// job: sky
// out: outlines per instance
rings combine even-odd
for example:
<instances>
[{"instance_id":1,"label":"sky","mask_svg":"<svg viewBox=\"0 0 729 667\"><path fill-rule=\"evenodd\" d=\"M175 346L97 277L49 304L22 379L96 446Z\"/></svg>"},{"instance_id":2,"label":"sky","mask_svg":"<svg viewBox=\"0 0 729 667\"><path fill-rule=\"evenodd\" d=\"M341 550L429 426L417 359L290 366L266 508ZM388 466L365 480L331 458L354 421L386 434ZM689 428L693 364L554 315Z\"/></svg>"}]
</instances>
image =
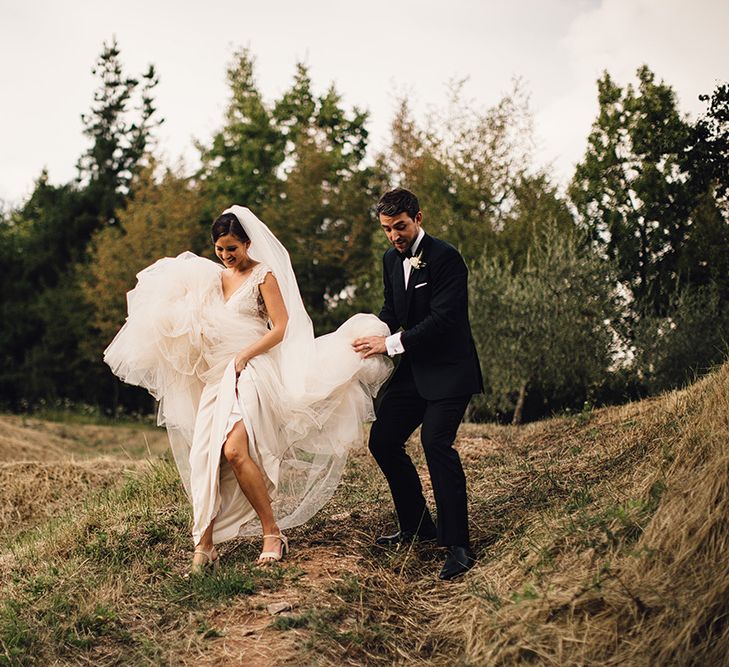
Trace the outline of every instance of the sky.
<instances>
[{"instance_id":1,"label":"sky","mask_svg":"<svg viewBox=\"0 0 729 667\"><path fill-rule=\"evenodd\" d=\"M97 83L90 72L104 44L116 36L126 73L141 74L150 62L156 66L160 79L155 98L164 123L158 130L158 153L171 165L182 161L189 171L196 163L195 140L207 141L221 125L228 96L224 70L237 48L248 47L256 60L256 79L266 101L274 101L291 84L297 61L308 65L315 92L324 92L333 82L347 107L357 106L370 111L371 152L386 147L397 100L405 95L416 119L447 103L449 81L467 79L463 95L484 110L510 91L515 76L520 78L529 94L537 147L534 163L548 167L557 183L565 184L584 153L589 130L597 112L596 81L605 69L621 86L635 80L635 70L644 63L676 90L681 110L695 118L706 106L697 98L729 78L729 3L725 0L481 0L308 0L239 0L127 0L122 4L99 0L0 0L0 199L6 206L19 204L30 192L41 170L47 167L52 183L65 183L76 175L75 163L89 143L82 133L81 114L89 110Z\"/></svg>"}]
</instances>

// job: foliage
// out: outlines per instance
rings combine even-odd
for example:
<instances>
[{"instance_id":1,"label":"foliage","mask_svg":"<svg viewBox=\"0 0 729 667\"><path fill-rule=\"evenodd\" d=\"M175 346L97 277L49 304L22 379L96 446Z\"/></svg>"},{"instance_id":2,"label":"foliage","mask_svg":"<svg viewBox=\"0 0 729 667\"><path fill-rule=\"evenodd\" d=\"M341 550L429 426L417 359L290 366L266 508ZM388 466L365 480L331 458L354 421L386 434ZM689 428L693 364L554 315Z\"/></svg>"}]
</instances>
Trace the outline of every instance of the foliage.
<instances>
[{"instance_id":1,"label":"foliage","mask_svg":"<svg viewBox=\"0 0 729 667\"><path fill-rule=\"evenodd\" d=\"M94 350L93 356L100 357L103 349L112 339L126 318L126 292L134 287L137 273L161 257L177 255L186 250L200 251L203 243L199 220L203 203L198 190L184 177L167 169L158 181L154 175L156 164L153 160L151 165L143 170L133 182L134 198L120 214L120 225L101 229L93 238L90 249L93 262L87 267L83 293L94 309L92 324L101 349Z\"/></svg>"},{"instance_id":2,"label":"foliage","mask_svg":"<svg viewBox=\"0 0 729 667\"><path fill-rule=\"evenodd\" d=\"M485 256L474 270L471 280L471 316L486 386L485 395L474 398L474 409L489 415L500 412L513 413L514 424L521 421L527 392L536 391L562 405L582 405L606 377L611 357L613 337L607 322L611 316L613 285L610 273L605 264L575 235L548 228L540 233L522 268L500 258Z\"/></svg>"},{"instance_id":3,"label":"foliage","mask_svg":"<svg viewBox=\"0 0 729 667\"><path fill-rule=\"evenodd\" d=\"M358 109L347 110L333 85L321 96L314 93L307 67L299 63L291 86L271 105L264 101L255 82L253 58L247 50L237 52L227 72L231 95L223 128L214 135L210 148L199 144L203 166L199 175L207 218L213 218L234 202L249 207L266 222L289 250L305 303L319 331L329 330L357 308L359 300L356 284L362 273L370 270L371 242L374 230L371 211L374 195L371 184L372 170L363 166L367 143L366 114Z\"/></svg>"},{"instance_id":4,"label":"foliage","mask_svg":"<svg viewBox=\"0 0 729 667\"><path fill-rule=\"evenodd\" d=\"M83 338L82 356L88 367L96 372L95 384L104 388L107 408L116 411L120 400L129 409L150 408L151 402L146 392L121 384L101 361L104 350L126 319L126 293L134 287L137 273L161 257L177 255L186 250L200 251L204 243L199 222L203 205L199 192L186 178L167 169L159 179L155 178L156 162L152 161L133 181L134 198L119 215L119 224L101 229L91 241L89 252L94 261L87 266L79 267L84 302L90 313L86 323L86 334Z\"/></svg>"},{"instance_id":5,"label":"foliage","mask_svg":"<svg viewBox=\"0 0 729 667\"><path fill-rule=\"evenodd\" d=\"M577 168L570 192L584 225L603 252L618 263L620 280L629 288L635 299L637 311L651 311L657 315L664 314L675 291L689 285L705 285L712 281L726 281L726 260L729 237L726 202L729 185L729 111L729 93L726 85L719 85L711 97L701 96L709 102L707 112L693 125L679 113L674 91L668 84L656 82L655 75L646 65L637 70L638 86L629 85L622 90L606 72L598 82L600 111L589 138L589 145L582 163ZM723 286L724 298L729 298L729 289Z\"/></svg>"},{"instance_id":6,"label":"foliage","mask_svg":"<svg viewBox=\"0 0 729 667\"><path fill-rule=\"evenodd\" d=\"M153 66L142 76L140 108L131 108L140 81L123 74L117 43L105 44L94 71L100 82L91 112L83 117L85 132L93 144L78 162L79 178L76 182L58 186L50 185L46 171L42 172L29 199L3 222L0 234L4 255L8 260L6 278L3 282L2 321L10 323L0 336L0 357L4 361L0 373L0 389L3 401L16 408L22 399L34 404L40 398L99 399L98 364L88 366L83 350L91 335L87 326L94 316L92 310L81 294L78 267L86 262L88 242L99 227L113 222L127 200L131 180L151 139L151 131L156 125L153 91L157 81Z\"/></svg>"},{"instance_id":7,"label":"foliage","mask_svg":"<svg viewBox=\"0 0 729 667\"><path fill-rule=\"evenodd\" d=\"M9 214L9 219L0 226L4 274L0 289L3 326L0 335L0 354L3 362L0 371L0 393L5 401L14 406L21 397L32 401L42 396L51 398L62 394L77 399L83 370L78 360L77 347L79 338L84 336L84 308L80 306L73 275L69 271L69 266L82 258L89 228L94 225L94 216L89 213L82 194L72 185L54 186L49 183L47 174L43 171L27 203Z\"/></svg>"},{"instance_id":8,"label":"foliage","mask_svg":"<svg viewBox=\"0 0 729 667\"><path fill-rule=\"evenodd\" d=\"M467 262L475 261L480 255L484 246L493 244L494 235L503 228L504 220L514 203L516 187L526 172L531 146L531 120L526 97L519 83L493 107L483 110L464 99L463 82L452 85L450 102L444 110L432 110L422 128L413 117L408 99L402 99L392 126L392 143L385 157L391 166L394 180L418 194L424 214L424 227L432 234L448 241L460 249Z\"/></svg>"},{"instance_id":9,"label":"foliage","mask_svg":"<svg viewBox=\"0 0 729 667\"><path fill-rule=\"evenodd\" d=\"M620 370L649 393L681 385L695 373L704 371L724 358L726 331L725 313L729 302L729 211L726 198L729 191L729 87L719 84L712 96L701 96L708 103L706 113L693 123L680 114L673 88L657 79L646 65L637 70L638 86L619 87L606 72L598 82L600 112L594 124L583 161L577 167L570 193L582 224L605 259L617 262L618 278L629 296L612 324L623 336L623 345L634 357Z\"/></svg>"},{"instance_id":10,"label":"foliage","mask_svg":"<svg viewBox=\"0 0 729 667\"><path fill-rule=\"evenodd\" d=\"M289 250L305 304L318 330L323 333L337 326L349 315L357 311L361 298L356 286L360 276L370 271L373 239L376 228L372 213L372 205L376 196L372 188L373 171L362 164L365 156L367 133L365 125L368 115L355 108L350 113L344 109L339 94L332 86L321 96L314 95L306 68L299 64L293 85L275 105L274 115L287 141L288 164L278 197L263 209L264 218Z\"/></svg>"},{"instance_id":11,"label":"foliage","mask_svg":"<svg viewBox=\"0 0 729 667\"><path fill-rule=\"evenodd\" d=\"M277 173L285 157L285 140L275 124L271 110L265 103L255 81L254 70L255 60L247 49L241 49L234 54L226 73L230 94L223 127L215 133L209 146L201 142L196 143L200 152L201 166L198 176L201 183L203 198L206 202L205 219L212 220L224 209L234 204L245 205L255 212L274 198L277 190Z\"/></svg>"},{"instance_id":12,"label":"foliage","mask_svg":"<svg viewBox=\"0 0 729 667\"><path fill-rule=\"evenodd\" d=\"M699 182L698 189L702 190L702 186L708 186L711 194L718 201L725 216L729 213L729 145L729 83L718 84L711 95L701 95L700 99L708 103L706 112L700 117L693 127L692 146L689 159L692 167L692 178Z\"/></svg>"},{"instance_id":13,"label":"foliage","mask_svg":"<svg viewBox=\"0 0 729 667\"><path fill-rule=\"evenodd\" d=\"M638 86L629 85L623 90L606 72L598 82L600 112L588 139L588 148L583 160L577 167L571 189L571 196L592 239L605 255L617 262L620 280L628 286L636 299L659 314L666 306L669 294L675 290L679 279L678 271L694 195L686 174L685 154L689 145L691 133L689 123L679 114L674 89L662 82L656 82L655 76L647 66L637 70Z\"/></svg>"},{"instance_id":14,"label":"foliage","mask_svg":"<svg viewBox=\"0 0 729 667\"><path fill-rule=\"evenodd\" d=\"M685 288L672 295L666 314L662 317L647 313L636 323L634 349L635 357L634 364L641 376L641 381L650 395L689 383L723 362L729 354L729 303L722 299L717 284L711 283L699 288Z\"/></svg>"},{"instance_id":15,"label":"foliage","mask_svg":"<svg viewBox=\"0 0 729 667\"><path fill-rule=\"evenodd\" d=\"M571 237L575 231L575 221L566 201L558 194L557 189L550 181L548 175L542 171L532 174L521 174L514 184L512 197L513 203L508 212L503 215L501 224L492 241L485 249L486 254L500 257L512 264L514 271L520 271L524 269L529 260L530 254L541 242L546 235Z\"/></svg>"},{"instance_id":16,"label":"foliage","mask_svg":"<svg viewBox=\"0 0 729 667\"><path fill-rule=\"evenodd\" d=\"M91 141L91 145L78 162L79 180L86 186L89 201L97 206L102 223L109 224L114 222L117 211L123 207L130 192L131 182L145 153L149 151L152 130L163 122L155 118L156 111L153 95L158 79L154 66L150 65L140 79L124 74L117 42L114 38L110 44L104 43L102 52L92 72L100 80L100 87L94 94L94 103L89 114L82 114L84 133ZM137 91L139 95L138 107L134 107Z\"/></svg>"},{"instance_id":17,"label":"foliage","mask_svg":"<svg viewBox=\"0 0 729 667\"><path fill-rule=\"evenodd\" d=\"M417 117L413 98L402 98L393 121L391 146L368 158L368 114L358 107L348 108L333 85L317 93L306 64L296 64L290 86L274 100L264 100L255 77L255 58L246 48L234 52L226 72L230 94L221 125L208 142L197 141L201 166L190 180L154 162L154 132L160 121L153 101L158 78L153 65L137 77L125 72L117 42L105 43L93 71L99 84L82 124L90 145L78 161L78 179L54 186L42 171L29 198L15 209L0 209L0 259L5 277L0 286L0 397L13 410L45 400L95 403L108 414L150 408L147 396L111 378L100 355L124 319L124 293L133 286L136 272L160 257L188 250L209 254L208 224L233 202L249 206L272 228L290 251L305 302L319 334L331 330L354 312L378 312L381 305L381 255L388 246L372 211L379 193L399 183L416 191L423 205L425 230L458 246L472 270L473 322L489 387L470 417L491 418L508 414L529 418L591 402L617 401L677 386L721 360L726 348L729 289L729 85L721 84L704 97L706 111L694 122L680 112L673 89L642 66L636 84L619 87L606 72L598 82L600 111L565 201L546 170L532 165L533 132L527 96L520 82L493 107L482 108L465 97L465 81L452 83L449 103ZM590 240L588 245L574 237L575 219Z\"/></svg>"}]
</instances>

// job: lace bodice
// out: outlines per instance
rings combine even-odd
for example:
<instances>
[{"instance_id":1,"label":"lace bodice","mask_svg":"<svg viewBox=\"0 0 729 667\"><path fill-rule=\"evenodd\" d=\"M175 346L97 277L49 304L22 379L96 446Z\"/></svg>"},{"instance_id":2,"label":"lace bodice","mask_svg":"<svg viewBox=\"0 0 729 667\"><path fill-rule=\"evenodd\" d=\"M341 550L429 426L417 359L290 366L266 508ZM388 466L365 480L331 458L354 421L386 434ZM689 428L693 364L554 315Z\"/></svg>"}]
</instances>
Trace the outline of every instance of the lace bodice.
<instances>
[{"instance_id":1,"label":"lace bodice","mask_svg":"<svg viewBox=\"0 0 729 667\"><path fill-rule=\"evenodd\" d=\"M269 320L269 315L266 309L264 301L260 291L260 286L264 281L267 274L272 271L268 265L261 262L254 267L251 273L237 289L233 292L225 303L226 307L231 308L238 314L255 317L265 322ZM222 293L222 282L221 284L221 295Z\"/></svg>"}]
</instances>

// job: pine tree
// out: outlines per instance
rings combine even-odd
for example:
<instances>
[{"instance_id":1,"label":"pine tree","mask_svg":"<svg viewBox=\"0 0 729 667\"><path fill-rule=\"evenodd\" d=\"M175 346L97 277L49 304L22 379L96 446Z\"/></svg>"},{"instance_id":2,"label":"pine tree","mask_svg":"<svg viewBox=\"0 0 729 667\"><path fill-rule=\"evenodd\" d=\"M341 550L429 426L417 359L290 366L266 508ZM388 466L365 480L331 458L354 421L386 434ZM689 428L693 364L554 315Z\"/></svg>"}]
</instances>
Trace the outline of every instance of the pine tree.
<instances>
[{"instance_id":1,"label":"pine tree","mask_svg":"<svg viewBox=\"0 0 729 667\"><path fill-rule=\"evenodd\" d=\"M131 181L141 164L141 160L150 147L152 132L162 121L157 119L153 96L158 80L154 66L150 65L140 79L125 75L120 58L121 52L114 38L110 44L104 43L102 52L91 73L99 79L99 87L94 94L94 103L89 113L81 115L85 133L92 144L78 162L79 183L85 187L88 200L97 208L100 221L104 224L114 224L117 212L123 207L129 194Z\"/></svg>"},{"instance_id":2,"label":"pine tree","mask_svg":"<svg viewBox=\"0 0 729 667\"><path fill-rule=\"evenodd\" d=\"M316 327L323 332L336 326L369 298L364 291L371 283L360 279L372 270L372 242L377 229L372 212L376 194L373 189L373 170L363 165L367 144L366 113L356 108L347 111L333 85L320 97L313 93L307 67L299 64L291 87L274 106L274 116L286 143L285 171L279 186L280 195L264 209L264 218L290 252L304 300Z\"/></svg>"},{"instance_id":3,"label":"pine tree","mask_svg":"<svg viewBox=\"0 0 729 667\"><path fill-rule=\"evenodd\" d=\"M198 175L207 204L204 213L205 220L212 220L226 208L234 204L243 205L256 212L275 198L278 184L277 173L284 159L286 140L274 121L272 113L263 100L255 79L255 60L246 48L235 54L227 70L227 79L231 96L226 109L224 125L214 134L210 147L198 141L197 146L200 152L201 168Z\"/></svg>"}]
</instances>

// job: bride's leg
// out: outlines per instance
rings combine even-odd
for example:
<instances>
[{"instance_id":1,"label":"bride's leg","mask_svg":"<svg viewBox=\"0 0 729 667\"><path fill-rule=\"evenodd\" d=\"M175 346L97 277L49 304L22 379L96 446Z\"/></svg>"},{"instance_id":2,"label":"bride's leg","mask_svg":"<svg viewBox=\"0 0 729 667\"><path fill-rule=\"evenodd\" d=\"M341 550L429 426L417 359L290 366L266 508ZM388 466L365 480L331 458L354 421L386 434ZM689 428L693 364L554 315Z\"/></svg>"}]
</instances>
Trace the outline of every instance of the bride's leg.
<instances>
[{"instance_id":1,"label":"bride's leg","mask_svg":"<svg viewBox=\"0 0 729 667\"><path fill-rule=\"evenodd\" d=\"M200 540L196 547L209 551L213 548L213 542L212 538L213 534L213 528L215 519L213 519L207 528L202 535Z\"/></svg>"},{"instance_id":2,"label":"bride's leg","mask_svg":"<svg viewBox=\"0 0 729 667\"><path fill-rule=\"evenodd\" d=\"M249 441L244 423L240 421L235 424L224 443L222 452L232 468L242 491L256 512L261 522L264 535L276 535L280 532L274 516L265 480L260 469L250 456L249 451ZM272 538L265 538L263 545L263 551L277 551L282 548L279 540Z\"/></svg>"},{"instance_id":3,"label":"bride's leg","mask_svg":"<svg viewBox=\"0 0 729 667\"><path fill-rule=\"evenodd\" d=\"M213 543L213 528L215 519L213 519L202 535L200 540L195 547L195 552L193 556L193 570L199 569L213 562L218 558Z\"/></svg>"}]
</instances>

